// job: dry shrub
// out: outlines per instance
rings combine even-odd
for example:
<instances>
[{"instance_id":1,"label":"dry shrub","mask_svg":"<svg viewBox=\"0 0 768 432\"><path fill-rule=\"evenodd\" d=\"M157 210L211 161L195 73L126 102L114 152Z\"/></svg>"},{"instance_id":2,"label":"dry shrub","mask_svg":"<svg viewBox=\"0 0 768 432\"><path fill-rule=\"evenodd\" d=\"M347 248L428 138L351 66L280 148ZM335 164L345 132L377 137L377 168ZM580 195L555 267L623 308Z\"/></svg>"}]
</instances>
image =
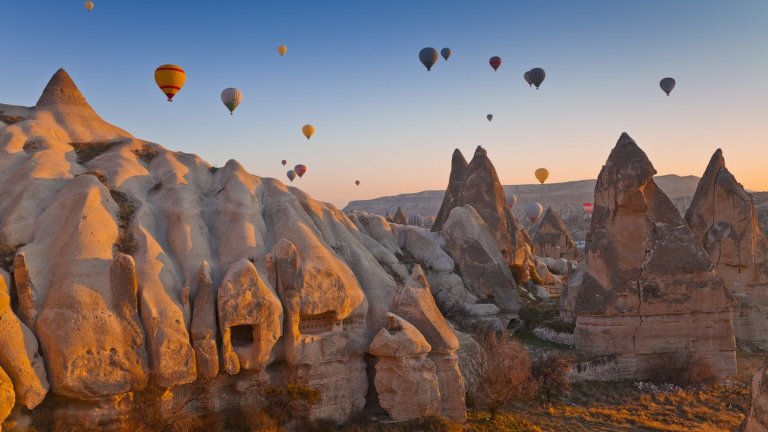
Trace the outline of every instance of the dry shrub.
<instances>
[{"instance_id":1,"label":"dry shrub","mask_svg":"<svg viewBox=\"0 0 768 432\"><path fill-rule=\"evenodd\" d=\"M554 352L547 355L543 355L539 357L533 365L533 374L539 384L541 392L545 397L547 402L550 402L553 396L558 397L569 390L571 386L568 376L573 368L573 360L569 357Z\"/></svg>"},{"instance_id":2,"label":"dry shrub","mask_svg":"<svg viewBox=\"0 0 768 432\"><path fill-rule=\"evenodd\" d=\"M480 333L475 337L481 349L470 354L467 363L469 371L468 387L471 400L481 408L487 409L494 420L499 410L515 402L521 402L531 400L538 390L538 385L532 374L532 366L531 357L528 349L519 342L510 340L509 333L505 332L488 332Z\"/></svg>"},{"instance_id":3,"label":"dry shrub","mask_svg":"<svg viewBox=\"0 0 768 432\"><path fill-rule=\"evenodd\" d=\"M662 356L659 362L660 367L655 368L649 379L651 382L663 384L666 383L677 385L683 387L708 385L718 383L718 377L710 363L704 359L694 354L689 353L684 355L679 355L669 354Z\"/></svg>"}]
</instances>

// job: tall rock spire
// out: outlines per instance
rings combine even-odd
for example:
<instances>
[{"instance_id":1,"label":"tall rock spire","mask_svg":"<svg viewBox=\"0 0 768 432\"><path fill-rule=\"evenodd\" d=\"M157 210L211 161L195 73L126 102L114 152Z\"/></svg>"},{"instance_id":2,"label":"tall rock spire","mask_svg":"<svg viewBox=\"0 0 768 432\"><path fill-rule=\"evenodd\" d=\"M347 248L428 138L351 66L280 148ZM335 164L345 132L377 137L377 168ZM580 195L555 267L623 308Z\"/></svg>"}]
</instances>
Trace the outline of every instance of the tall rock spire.
<instances>
[{"instance_id":1,"label":"tall rock spire","mask_svg":"<svg viewBox=\"0 0 768 432\"><path fill-rule=\"evenodd\" d=\"M56 106L76 107L92 109L68 73L62 67L50 79L36 105L37 108L48 108Z\"/></svg>"},{"instance_id":2,"label":"tall rock spire","mask_svg":"<svg viewBox=\"0 0 768 432\"><path fill-rule=\"evenodd\" d=\"M431 230L434 232L440 231L443 225L448 218L450 211L455 207L464 185L468 163L459 149L455 149L452 156L451 167L451 171L449 177L449 183L439 211Z\"/></svg>"}]
</instances>

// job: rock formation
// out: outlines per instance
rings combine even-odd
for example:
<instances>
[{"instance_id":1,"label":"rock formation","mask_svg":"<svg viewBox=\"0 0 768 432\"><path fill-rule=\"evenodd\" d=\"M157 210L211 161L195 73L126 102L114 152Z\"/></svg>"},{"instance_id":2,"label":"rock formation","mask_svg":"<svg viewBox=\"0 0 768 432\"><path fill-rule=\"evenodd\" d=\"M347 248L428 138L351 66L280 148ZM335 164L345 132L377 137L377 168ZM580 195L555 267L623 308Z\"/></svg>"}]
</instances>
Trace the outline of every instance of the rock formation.
<instances>
[{"instance_id":1,"label":"rock formation","mask_svg":"<svg viewBox=\"0 0 768 432\"><path fill-rule=\"evenodd\" d=\"M407 217L405 213L402 209L399 206L392 220L393 223L402 225L406 225L407 223Z\"/></svg>"},{"instance_id":2,"label":"rock formation","mask_svg":"<svg viewBox=\"0 0 768 432\"><path fill-rule=\"evenodd\" d=\"M570 232L563 222L558 214L552 207L548 207L541 219L532 238L533 251L537 256L557 259L564 258L572 260L577 260L581 258Z\"/></svg>"},{"instance_id":3,"label":"rock formation","mask_svg":"<svg viewBox=\"0 0 768 432\"><path fill-rule=\"evenodd\" d=\"M497 242L497 246L508 265L514 269L517 282L524 283L530 281L533 268L533 260L528 239L507 205L504 191L493 165L487 156L486 150L478 146L468 166L458 149L454 152L448 190L445 196L438 219L433 226L432 231L440 230L454 208L469 205L478 213Z\"/></svg>"},{"instance_id":4,"label":"rock formation","mask_svg":"<svg viewBox=\"0 0 768 432\"><path fill-rule=\"evenodd\" d=\"M251 176L234 160L217 169L194 155L169 151L159 145L141 140L99 118L65 72L61 69L51 80L35 108L0 106L16 120L0 125L0 274L0 368L10 379L17 404L33 410L51 390L61 415L86 416L93 424L109 420L99 416L121 410L150 384L165 390L162 406L173 403L176 394L189 394L199 377L215 389L245 388L256 379L279 383L285 364L302 368L310 385L321 390L322 398L311 415L341 422L363 409L369 388L364 357L374 336L386 325L389 313L397 313L421 332L432 347L427 357L434 365L440 394L435 409L451 418L464 419L465 410L455 335L435 304L425 274L406 255L391 227L382 217L348 218L336 209L274 179ZM423 246L442 290L462 281L453 271L453 261L441 250L437 239L408 234L407 246L416 252ZM246 398L234 397L231 389L210 394L206 406L212 409L246 403ZM10 308L9 287L15 287L18 307ZM10 386L0 383L1 402ZM82 409L67 411L67 403ZM411 276L410 266L420 270Z\"/></svg>"},{"instance_id":5,"label":"rock formation","mask_svg":"<svg viewBox=\"0 0 768 432\"><path fill-rule=\"evenodd\" d=\"M750 407L745 420L740 430L743 432L768 432L768 365L765 365L755 373L752 380L751 389L751 400Z\"/></svg>"},{"instance_id":6,"label":"rock formation","mask_svg":"<svg viewBox=\"0 0 768 432\"><path fill-rule=\"evenodd\" d=\"M368 352L377 357L375 382L380 404L394 421L404 421L439 414L440 400L440 392L435 365L426 355L432 350L430 345L413 325L393 314L389 314L387 325L374 338Z\"/></svg>"},{"instance_id":7,"label":"rock formation","mask_svg":"<svg viewBox=\"0 0 768 432\"><path fill-rule=\"evenodd\" d=\"M752 197L726 168L722 152L719 148L712 157L701 179L685 218L693 232L710 256L727 287L737 302L731 314L737 340L742 347L763 350L768 349L768 244L761 231Z\"/></svg>"},{"instance_id":8,"label":"rock formation","mask_svg":"<svg viewBox=\"0 0 768 432\"><path fill-rule=\"evenodd\" d=\"M732 299L704 249L668 198L657 186L652 177L656 172L645 154L628 135L622 134L600 173L595 191L595 206L586 248L585 272L576 293L569 293L575 300L576 325L575 340L577 347L598 354L615 354L619 356L619 373L622 378L645 379L672 357L680 361L694 357L708 362L718 376L723 378L734 374L736 369L735 342L730 313Z\"/></svg>"},{"instance_id":9,"label":"rock formation","mask_svg":"<svg viewBox=\"0 0 768 432\"><path fill-rule=\"evenodd\" d=\"M11 380L0 366L0 432L2 432L2 423L7 418L15 404L15 395Z\"/></svg>"}]
</instances>

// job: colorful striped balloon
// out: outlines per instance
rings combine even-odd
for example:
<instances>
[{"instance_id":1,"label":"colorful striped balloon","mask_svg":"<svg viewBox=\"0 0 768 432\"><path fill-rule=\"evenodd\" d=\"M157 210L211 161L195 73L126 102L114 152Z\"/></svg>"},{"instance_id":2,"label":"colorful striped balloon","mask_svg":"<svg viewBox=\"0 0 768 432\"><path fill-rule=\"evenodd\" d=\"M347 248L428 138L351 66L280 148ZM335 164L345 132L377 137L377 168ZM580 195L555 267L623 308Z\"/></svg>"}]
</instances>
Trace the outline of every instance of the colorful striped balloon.
<instances>
[{"instance_id":1,"label":"colorful striped balloon","mask_svg":"<svg viewBox=\"0 0 768 432\"><path fill-rule=\"evenodd\" d=\"M182 88L186 80L186 72L179 66L171 64L165 64L157 68L154 75L156 83L161 90L167 97L169 102L171 102L173 98Z\"/></svg>"}]
</instances>

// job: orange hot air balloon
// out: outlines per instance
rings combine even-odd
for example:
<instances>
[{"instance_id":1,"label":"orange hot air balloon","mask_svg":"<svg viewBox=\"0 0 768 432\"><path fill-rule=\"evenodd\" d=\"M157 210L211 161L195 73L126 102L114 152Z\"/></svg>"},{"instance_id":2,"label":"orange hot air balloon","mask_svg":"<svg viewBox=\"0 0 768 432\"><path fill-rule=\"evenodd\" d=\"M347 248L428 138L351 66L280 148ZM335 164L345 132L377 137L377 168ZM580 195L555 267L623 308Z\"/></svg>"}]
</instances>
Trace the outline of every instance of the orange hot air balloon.
<instances>
[{"instance_id":1,"label":"orange hot air balloon","mask_svg":"<svg viewBox=\"0 0 768 432\"><path fill-rule=\"evenodd\" d=\"M309 140L314 134L316 130L315 126L309 124L302 126L302 132L307 139Z\"/></svg>"},{"instance_id":2,"label":"orange hot air balloon","mask_svg":"<svg viewBox=\"0 0 768 432\"><path fill-rule=\"evenodd\" d=\"M181 90L185 83L186 79L186 73L180 66L172 64L165 64L157 68L154 76L156 83L161 90L167 97L168 102L171 102L175 95Z\"/></svg>"},{"instance_id":3,"label":"orange hot air balloon","mask_svg":"<svg viewBox=\"0 0 768 432\"><path fill-rule=\"evenodd\" d=\"M285 45L279 45L277 49L280 56L284 56L286 54L287 50L287 46Z\"/></svg>"},{"instance_id":4,"label":"orange hot air balloon","mask_svg":"<svg viewBox=\"0 0 768 432\"><path fill-rule=\"evenodd\" d=\"M545 168L537 168L535 172L535 176L540 183L542 184L546 181L549 176L549 171Z\"/></svg>"},{"instance_id":5,"label":"orange hot air balloon","mask_svg":"<svg viewBox=\"0 0 768 432\"><path fill-rule=\"evenodd\" d=\"M89 12L93 10L94 6L95 6L93 1L87 0L89 1L85 1L84 4L85 7Z\"/></svg>"}]
</instances>

